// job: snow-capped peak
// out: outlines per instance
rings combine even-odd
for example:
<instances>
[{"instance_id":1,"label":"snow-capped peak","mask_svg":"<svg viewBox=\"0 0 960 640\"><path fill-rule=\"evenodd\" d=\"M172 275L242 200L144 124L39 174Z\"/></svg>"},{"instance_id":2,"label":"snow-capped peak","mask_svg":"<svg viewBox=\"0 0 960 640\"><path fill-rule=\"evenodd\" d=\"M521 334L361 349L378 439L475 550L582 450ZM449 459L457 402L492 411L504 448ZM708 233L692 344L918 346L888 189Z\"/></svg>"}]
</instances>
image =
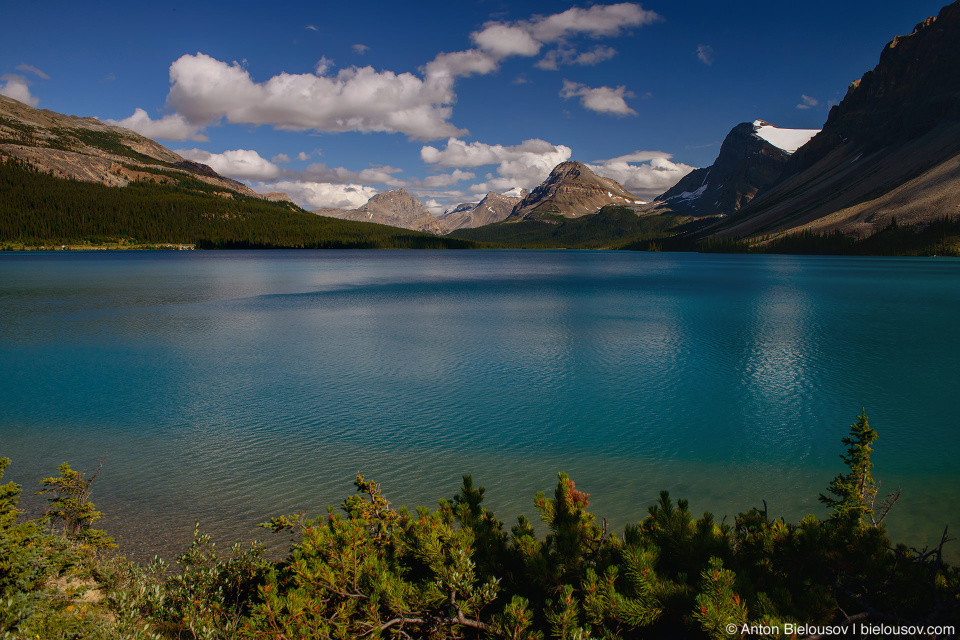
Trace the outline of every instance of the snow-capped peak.
<instances>
[{"instance_id":1,"label":"snow-capped peak","mask_svg":"<svg viewBox=\"0 0 960 640\"><path fill-rule=\"evenodd\" d=\"M807 142L821 130L815 129L783 129L776 127L765 121L761 120L755 120L753 124L755 131L755 135L765 140L771 144L789 153L793 153Z\"/></svg>"}]
</instances>

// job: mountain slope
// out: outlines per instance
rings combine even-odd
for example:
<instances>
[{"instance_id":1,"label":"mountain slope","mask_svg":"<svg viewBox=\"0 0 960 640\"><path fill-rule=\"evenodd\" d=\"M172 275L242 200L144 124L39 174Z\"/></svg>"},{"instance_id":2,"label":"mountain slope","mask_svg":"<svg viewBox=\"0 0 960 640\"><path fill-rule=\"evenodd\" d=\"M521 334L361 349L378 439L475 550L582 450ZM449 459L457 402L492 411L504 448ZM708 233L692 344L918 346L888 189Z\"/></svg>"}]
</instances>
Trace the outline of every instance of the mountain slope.
<instances>
[{"instance_id":1,"label":"mountain slope","mask_svg":"<svg viewBox=\"0 0 960 640\"><path fill-rule=\"evenodd\" d=\"M742 123L733 128L724 139L716 161L709 167L695 170L683 178L672 188L655 199L655 207L662 202L673 212L700 217L712 215L728 215L739 210L754 198L760 190L774 183L781 174L792 153L815 134L816 130L779 129L760 119L751 123Z\"/></svg>"},{"instance_id":2,"label":"mountain slope","mask_svg":"<svg viewBox=\"0 0 960 640\"><path fill-rule=\"evenodd\" d=\"M208 166L187 160L156 142L129 129L105 124L94 118L62 115L48 110L39 110L0 94L0 157L14 158L53 176L122 187L139 180L171 183L178 176L189 177L228 191L251 197L290 201L279 194L261 195L239 182L219 175Z\"/></svg>"},{"instance_id":3,"label":"mountain slope","mask_svg":"<svg viewBox=\"0 0 960 640\"><path fill-rule=\"evenodd\" d=\"M317 209L313 211L317 215L345 220L376 223L404 229L442 235L447 232L447 228L434 216L426 208L420 200L401 188L393 191L377 194L370 198L367 203L356 209L351 210L335 209Z\"/></svg>"},{"instance_id":4,"label":"mountain slope","mask_svg":"<svg viewBox=\"0 0 960 640\"><path fill-rule=\"evenodd\" d=\"M439 222L451 232L460 229L476 228L502 221L509 217L515 207L528 192L521 190L522 197L514 197L490 191L479 203L471 205L463 204L439 217Z\"/></svg>"},{"instance_id":5,"label":"mountain slope","mask_svg":"<svg viewBox=\"0 0 960 640\"><path fill-rule=\"evenodd\" d=\"M598 176L582 163L575 161L562 162L554 168L548 178L519 202L510 216L511 220L522 220L540 219L545 215L559 215L566 218L572 218L596 213L603 207L611 204L622 205L629 205L641 202L641 200L625 190L619 183L611 179Z\"/></svg>"},{"instance_id":6,"label":"mountain slope","mask_svg":"<svg viewBox=\"0 0 960 640\"><path fill-rule=\"evenodd\" d=\"M865 237L887 226L895 216L899 223L923 225L941 217L960 215L960 63L960 1L942 8L938 16L921 22L910 35L896 37L884 48L877 66L851 85L844 100L832 109L822 131L790 158L777 182L721 227L720 236L747 238L790 231L839 232Z\"/></svg>"}]
</instances>

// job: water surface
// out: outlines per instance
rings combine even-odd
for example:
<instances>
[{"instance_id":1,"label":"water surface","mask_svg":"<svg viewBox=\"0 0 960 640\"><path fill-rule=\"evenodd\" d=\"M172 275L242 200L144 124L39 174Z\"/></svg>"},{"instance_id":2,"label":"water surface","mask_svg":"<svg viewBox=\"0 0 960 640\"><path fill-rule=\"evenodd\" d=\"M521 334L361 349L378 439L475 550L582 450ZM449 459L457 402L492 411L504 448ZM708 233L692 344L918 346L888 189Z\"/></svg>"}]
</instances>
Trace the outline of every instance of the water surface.
<instances>
[{"instance_id":1,"label":"water surface","mask_svg":"<svg viewBox=\"0 0 960 640\"><path fill-rule=\"evenodd\" d=\"M14 461L6 476L24 484L28 494L63 461L88 470L108 455L93 498L106 515L101 524L137 554L174 553L186 546L195 521L222 541L257 536L256 522L303 509L316 514L350 494L357 470L380 481L395 504L432 504L455 493L464 472L486 487L489 505L509 526L520 512L534 519L533 494L553 487L558 471L567 471L592 498L591 508L616 528L642 518L662 488L728 520L766 499L773 513L795 520L807 513L825 515L816 498L842 468L840 440L863 406L877 432L874 475L888 488L903 487L903 499L887 523L894 537L920 546L938 541L944 525L960 526L960 474L955 463L960 441L956 417L960 354L960 260L541 251L404 252L301 252L129 252L0 254L0 451ZM43 501L31 495L24 500L35 511Z\"/></svg>"}]
</instances>

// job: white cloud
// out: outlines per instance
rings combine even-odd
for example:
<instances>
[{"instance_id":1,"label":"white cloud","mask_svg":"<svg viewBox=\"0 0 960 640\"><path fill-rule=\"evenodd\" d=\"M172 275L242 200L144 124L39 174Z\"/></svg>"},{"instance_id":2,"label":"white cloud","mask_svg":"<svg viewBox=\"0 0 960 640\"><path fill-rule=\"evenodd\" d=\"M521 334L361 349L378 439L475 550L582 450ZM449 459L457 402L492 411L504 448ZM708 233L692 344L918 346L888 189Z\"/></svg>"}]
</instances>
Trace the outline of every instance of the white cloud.
<instances>
[{"instance_id":1,"label":"white cloud","mask_svg":"<svg viewBox=\"0 0 960 640\"><path fill-rule=\"evenodd\" d=\"M487 181L470 187L470 193L484 193L491 190L500 191L515 187L532 188L544 180L555 166L571 157L573 150L563 145L554 145L541 139L531 139L514 146L492 145L479 142L466 143L456 138L450 138L443 150L430 146L424 146L421 150L421 157L426 163L446 167L474 167L497 164L496 177L489 173Z\"/></svg>"},{"instance_id":2,"label":"white cloud","mask_svg":"<svg viewBox=\"0 0 960 640\"><path fill-rule=\"evenodd\" d=\"M281 169L271 162L261 157L256 151L240 149L224 151L223 153L216 154L200 149L182 149L175 152L187 159L206 164L223 176L237 180L251 180L264 181L276 178L281 175Z\"/></svg>"},{"instance_id":3,"label":"white cloud","mask_svg":"<svg viewBox=\"0 0 960 640\"><path fill-rule=\"evenodd\" d=\"M199 53L180 57L171 65L168 103L191 124L202 127L225 117L231 123L272 125L280 129L403 133L413 138L431 139L464 133L448 122L452 111L449 104L455 96L409 73L378 72L368 66L343 69L330 78L309 74L279 74L262 83L254 82L247 71L237 63L229 64Z\"/></svg>"},{"instance_id":4,"label":"white cloud","mask_svg":"<svg viewBox=\"0 0 960 640\"><path fill-rule=\"evenodd\" d=\"M436 200L437 199L429 198L422 201L425 207L429 212L435 216L442 214L447 209L447 205Z\"/></svg>"},{"instance_id":5,"label":"white cloud","mask_svg":"<svg viewBox=\"0 0 960 640\"><path fill-rule=\"evenodd\" d=\"M628 29L654 23L663 19L653 11L646 11L637 3L620 3L612 5L597 5L588 9L572 8L558 14L539 16L511 23L489 22L480 30L471 34L471 39L478 48L493 59L494 67L504 58L511 56L535 56L546 44L561 43L574 36L584 35L595 38L617 36ZM580 53L568 47L562 47L548 52L536 66L546 69L556 69L561 64L595 65L615 55L616 51L608 47L598 46L588 52Z\"/></svg>"},{"instance_id":6,"label":"white cloud","mask_svg":"<svg viewBox=\"0 0 960 640\"><path fill-rule=\"evenodd\" d=\"M363 205L374 195L379 192L374 188L358 184L336 184L302 181L291 181L285 180L266 185L259 185L257 190L261 192L278 191L285 193L299 205L307 209L326 208L333 208L352 209Z\"/></svg>"},{"instance_id":7,"label":"white cloud","mask_svg":"<svg viewBox=\"0 0 960 640\"><path fill-rule=\"evenodd\" d=\"M39 98L32 96L29 89L29 81L24 77L18 74L5 74L0 77L4 82L0 87L0 94L14 99L34 107L39 104Z\"/></svg>"},{"instance_id":8,"label":"white cloud","mask_svg":"<svg viewBox=\"0 0 960 640\"><path fill-rule=\"evenodd\" d=\"M122 120L105 119L105 122L112 125L128 128L148 138L178 141L192 140L197 141L205 141L209 139L198 132L202 127L189 123L181 114L169 114L158 120L152 120L144 109L136 108L134 114Z\"/></svg>"},{"instance_id":9,"label":"white cloud","mask_svg":"<svg viewBox=\"0 0 960 640\"><path fill-rule=\"evenodd\" d=\"M320 76L324 76L329 71L332 66L334 61L323 56L322 56L315 66L315 71L316 75Z\"/></svg>"},{"instance_id":10,"label":"white cloud","mask_svg":"<svg viewBox=\"0 0 960 640\"><path fill-rule=\"evenodd\" d=\"M233 124L270 125L279 129L300 130L402 133L414 139L429 140L467 134L450 122L457 97L453 87L457 78L497 71L501 60L510 56L531 56L539 54L545 44L562 43L573 36L614 37L631 28L659 21L661 16L634 3L620 3L566 11L512 23L490 22L470 36L476 48L439 54L421 68L422 78L408 72L378 71L371 66L346 68L328 77L333 62L322 56L312 73L295 74L281 73L261 82L254 81L242 63L221 61L202 53L184 55L172 63L169 70L170 88L166 103L176 111L177 124L184 123L193 127L192 131L167 134L167 139L199 139L196 132L223 119ZM593 65L617 53L611 48L598 46L584 53L566 49L556 59L566 64ZM610 113L632 113L623 101L622 91L619 104L608 96L584 96L584 101ZM361 55L370 49L366 44L353 44L353 51ZM144 114L137 123L146 128L153 123ZM173 120L164 124L176 130Z\"/></svg>"},{"instance_id":11,"label":"white cloud","mask_svg":"<svg viewBox=\"0 0 960 640\"><path fill-rule=\"evenodd\" d=\"M560 96L566 99L577 96L581 97L581 104L585 108L596 112L621 116L638 114L626 104L625 97L634 97L633 93L626 90L625 86L619 86L615 89L608 87L602 87L592 88L580 83L564 80Z\"/></svg>"},{"instance_id":12,"label":"white cloud","mask_svg":"<svg viewBox=\"0 0 960 640\"><path fill-rule=\"evenodd\" d=\"M677 183L681 178L695 169L695 167L670 161L671 154L654 151L637 151L633 153L586 165L598 175L616 180L628 191L648 201L653 199Z\"/></svg>"},{"instance_id":13,"label":"white cloud","mask_svg":"<svg viewBox=\"0 0 960 640\"><path fill-rule=\"evenodd\" d=\"M715 59L715 54L713 49L711 46L702 44L697 47L697 56L700 61L708 66L712 65Z\"/></svg>"},{"instance_id":14,"label":"white cloud","mask_svg":"<svg viewBox=\"0 0 960 640\"><path fill-rule=\"evenodd\" d=\"M278 154L271 158L271 162L276 163L289 163L291 158L287 155L282 153Z\"/></svg>"},{"instance_id":15,"label":"white cloud","mask_svg":"<svg viewBox=\"0 0 960 640\"><path fill-rule=\"evenodd\" d=\"M297 156L297 160L301 161L305 161L309 159L310 157L309 153L304 152L300 151Z\"/></svg>"},{"instance_id":16,"label":"white cloud","mask_svg":"<svg viewBox=\"0 0 960 640\"><path fill-rule=\"evenodd\" d=\"M339 184L356 183L367 183L382 184L393 187L403 187L411 185L408 181L395 177L394 174L401 173L402 169L389 166L377 166L364 169L360 171L355 171L340 167L329 168L324 163L313 163L300 172L285 171L283 177L302 181Z\"/></svg>"},{"instance_id":17,"label":"white cloud","mask_svg":"<svg viewBox=\"0 0 960 640\"><path fill-rule=\"evenodd\" d=\"M465 180L472 180L477 176L472 172L467 172L457 169L449 174L440 174L428 176L421 182L424 187L431 188L436 188L449 186Z\"/></svg>"},{"instance_id":18,"label":"white cloud","mask_svg":"<svg viewBox=\"0 0 960 640\"><path fill-rule=\"evenodd\" d=\"M471 38L476 45L483 50L490 53L499 58L503 58L514 55L525 56L533 56L538 54L544 42L536 40L524 26L495 23L489 23L482 31L471 33Z\"/></svg>"},{"instance_id":19,"label":"white cloud","mask_svg":"<svg viewBox=\"0 0 960 640\"><path fill-rule=\"evenodd\" d=\"M45 80L49 80L50 76L41 70L31 65L25 64L21 64L16 67L16 70L31 73Z\"/></svg>"},{"instance_id":20,"label":"white cloud","mask_svg":"<svg viewBox=\"0 0 960 640\"><path fill-rule=\"evenodd\" d=\"M819 102L816 98L805 95L801 95L802 102L796 105L796 108L804 110L817 106Z\"/></svg>"},{"instance_id":21,"label":"white cloud","mask_svg":"<svg viewBox=\"0 0 960 640\"><path fill-rule=\"evenodd\" d=\"M318 30L316 26L312 25L306 25L305 29L315 31L313 32L317 32Z\"/></svg>"},{"instance_id":22,"label":"white cloud","mask_svg":"<svg viewBox=\"0 0 960 640\"><path fill-rule=\"evenodd\" d=\"M594 66L615 56L617 52L614 48L598 45L586 52L580 53L574 49L560 48L549 51L546 56L533 66L547 70L556 70L562 65Z\"/></svg>"},{"instance_id":23,"label":"white cloud","mask_svg":"<svg viewBox=\"0 0 960 640\"><path fill-rule=\"evenodd\" d=\"M595 38L606 36L615 36L628 29L658 22L663 19L656 12L643 10L641 5L633 3L620 3L612 5L597 5L588 9L572 8L560 13L545 17L538 17L526 23L532 36L542 42L554 42L578 34L585 34Z\"/></svg>"}]
</instances>

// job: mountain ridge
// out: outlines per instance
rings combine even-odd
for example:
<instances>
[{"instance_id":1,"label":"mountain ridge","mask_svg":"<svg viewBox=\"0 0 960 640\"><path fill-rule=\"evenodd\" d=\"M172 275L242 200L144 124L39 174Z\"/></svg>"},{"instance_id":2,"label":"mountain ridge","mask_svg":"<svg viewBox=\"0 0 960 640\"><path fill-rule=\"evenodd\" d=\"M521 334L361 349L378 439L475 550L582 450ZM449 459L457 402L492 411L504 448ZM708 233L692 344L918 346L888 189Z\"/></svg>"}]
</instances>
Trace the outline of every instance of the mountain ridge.
<instances>
[{"instance_id":1,"label":"mountain ridge","mask_svg":"<svg viewBox=\"0 0 960 640\"><path fill-rule=\"evenodd\" d=\"M275 193L267 195L258 193L238 181L220 175L209 166L188 160L158 143L129 129L104 123L95 118L61 114L48 110L39 110L7 96L0 95L0 155L17 159L37 169L58 177L122 187L138 180L170 181L170 177L157 174L156 169L188 176L217 187L251 197L292 202L288 197Z\"/></svg>"},{"instance_id":2,"label":"mountain ridge","mask_svg":"<svg viewBox=\"0 0 960 640\"><path fill-rule=\"evenodd\" d=\"M798 232L831 233L835 231L854 237L866 237L889 225L892 220L912 225L926 225L939 218L960 215L960 63L960 1L943 7L937 16L921 21L910 35L894 37L882 50L878 64L850 85L843 100L832 108L823 129L789 159L777 181L715 231L719 237L748 238Z\"/></svg>"}]
</instances>

